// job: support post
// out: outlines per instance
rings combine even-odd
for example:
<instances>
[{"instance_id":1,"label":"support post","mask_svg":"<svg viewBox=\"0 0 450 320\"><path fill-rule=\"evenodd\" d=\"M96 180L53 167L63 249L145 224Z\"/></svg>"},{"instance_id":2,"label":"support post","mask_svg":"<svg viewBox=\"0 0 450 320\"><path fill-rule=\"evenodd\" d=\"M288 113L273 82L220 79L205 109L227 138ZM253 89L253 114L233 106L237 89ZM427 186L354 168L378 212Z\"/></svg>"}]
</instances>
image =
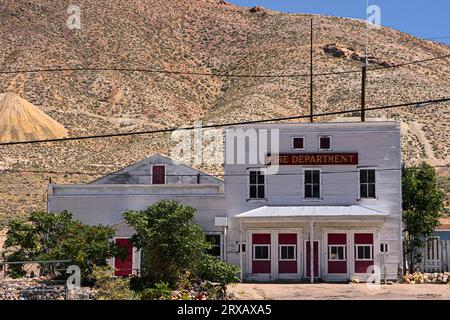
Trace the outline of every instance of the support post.
<instances>
[{"instance_id":1,"label":"support post","mask_svg":"<svg viewBox=\"0 0 450 320\"><path fill-rule=\"evenodd\" d=\"M243 277L244 273L243 268L243 254L242 245L243 241L242 226L242 222L240 222L239 229L239 250L240 268L240 277L241 281L243 281Z\"/></svg>"},{"instance_id":2,"label":"support post","mask_svg":"<svg viewBox=\"0 0 450 320\"><path fill-rule=\"evenodd\" d=\"M365 112L366 106L366 87L367 71L367 67L365 64L362 68L362 81L361 100L361 122L365 122L366 118Z\"/></svg>"},{"instance_id":3,"label":"support post","mask_svg":"<svg viewBox=\"0 0 450 320\"><path fill-rule=\"evenodd\" d=\"M311 21L310 48L310 122L312 123L314 122L313 113L314 113L313 106L314 105L313 100L314 96L313 91L314 90L313 83L313 20L311 17Z\"/></svg>"},{"instance_id":4,"label":"support post","mask_svg":"<svg viewBox=\"0 0 450 320\"><path fill-rule=\"evenodd\" d=\"M314 227L314 223L312 220L310 223L310 279L311 283L314 283L314 241L314 230L313 232Z\"/></svg>"}]
</instances>

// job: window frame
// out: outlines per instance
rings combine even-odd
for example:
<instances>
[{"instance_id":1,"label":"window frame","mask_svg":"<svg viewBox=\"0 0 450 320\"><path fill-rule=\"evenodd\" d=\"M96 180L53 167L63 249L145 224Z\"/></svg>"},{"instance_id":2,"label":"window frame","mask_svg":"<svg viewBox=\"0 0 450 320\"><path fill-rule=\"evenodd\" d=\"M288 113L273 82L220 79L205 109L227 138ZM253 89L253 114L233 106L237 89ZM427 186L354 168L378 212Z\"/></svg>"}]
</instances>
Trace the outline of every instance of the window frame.
<instances>
[{"instance_id":1,"label":"window frame","mask_svg":"<svg viewBox=\"0 0 450 320\"><path fill-rule=\"evenodd\" d=\"M257 201L255 202L262 201L267 201L267 180L266 169L264 168L258 168L254 167L256 168L247 168L247 201ZM252 185L255 185L250 183L250 175L252 171L262 172L264 176L264 197L262 198L256 197L258 198L251 198L251 192L250 190ZM258 186L260 186L260 185L257 180L256 184L257 192L257 197L258 195Z\"/></svg>"},{"instance_id":2,"label":"window frame","mask_svg":"<svg viewBox=\"0 0 450 320\"><path fill-rule=\"evenodd\" d=\"M304 201L321 201L323 193L322 186L323 179L322 174L322 168L310 168L306 167L308 168L303 168L303 184L302 182L303 189L303 193L302 191ZM306 171L319 171L319 197L306 197ZM310 184L310 185L314 186L314 183Z\"/></svg>"},{"instance_id":3,"label":"window frame","mask_svg":"<svg viewBox=\"0 0 450 320\"><path fill-rule=\"evenodd\" d=\"M327 151L332 151L333 149L333 144L332 140L333 140L331 135L320 135L318 141L318 150ZM327 148L321 148L321 138L329 138L330 142L330 147L326 149Z\"/></svg>"},{"instance_id":4,"label":"window frame","mask_svg":"<svg viewBox=\"0 0 450 320\"><path fill-rule=\"evenodd\" d=\"M373 248L373 244L355 244L355 261L373 261L374 259ZM358 248L360 247L369 247L370 258L360 258L359 255Z\"/></svg>"},{"instance_id":5,"label":"window frame","mask_svg":"<svg viewBox=\"0 0 450 320\"><path fill-rule=\"evenodd\" d=\"M360 167L362 168L358 168L358 200L378 200L378 172L377 167ZM362 185L361 178L361 171L365 171L363 170L374 170L375 174L375 183L374 181L375 189L375 197L362 197L361 190L361 183ZM371 183L366 182L367 188Z\"/></svg>"},{"instance_id":6,"label":"window frame","mask_svg":"<svg viewBox=\"0 0 450 320\"><path fill-rule=\"evenodd\" d=\"M388 244L389 243L383 242L381 243L380 244L379 253L382 254L388 254L389 251Z\"/></svg>"},{"instance_id":7,"label":"window frame","mask_svg":"<svg viewBox=\"0 0 450 320\"><path fill-rule=\"evenodd\" d=\"M347 245L345 244L328 244L328 261L336 262L343 261L347 261L347 248L346 250ZM343 248L343 251L344 259L331 259L331 249L332 247L336 247Z\"/></svg>"},{"instance_id":8,"label":"window frame","mask_svg":"<svg viewBox=\"0 0 450 320\"><path fill-rule=\"evenodd\" d=\"M216 232L206 232L205 235L205 241L207 236L219 236L219 244L213 246L218 246L219 248L220 255L218 256L213 256L215 257L219 257L217 258L222 259L223 257L223 240L222 233Z\"/></svg>"},{"instance_id":9,"label":"window frame","mask_svg":"<svg viewBox=\"0 0 450 320\"><path fill-rule=\"evenodd\" d=\"M292 137L291 138L291 150L305 150L305 144L306 140L304 136L294 136ZM294 145L294 139L302 139L303 141L303 147L301 148L295 148Z\"/></svg>"},{"instance_id":10,"label":"window frame","mask_svg":"<svg viewBox=\"0 0 450 320\"><path fill-rule=\"evenodd\" d=\"M281 261L297 261L297 245L295 244L279 244L278 247L278 260ZM286 258L282 258L282 247L293 247L294 249L293 257L292 259Z\"/></svg>"},{"instance_id":11,"label":"window frame","mask_svg":"<svg viewBox=\"0 0 450 320\"><path fill-rule=\"evenodd\" d=\"M167 183L167 165L165 164L151 164L150 173L151 171L151 177L150 184L153 185L166 185ZM155 184L153 181L154 176L153 172L153 168L156 166L157 167L164 167L164 184Z\"/></svg>"},{"instance_id":12,"label":"window frame","mask_svg":"<svg viewBox=\"0 0 450 320\"><path fill-rule=\"evenodd\" d=\"M252 260L255 261L271 261L271 244L253 244L252 256ZM268 258L263 258L265 259L259 258L255 258L255 254L256 252L255 248L258 247L267 247L268 253Z\"/></svg>"}]
</instances>

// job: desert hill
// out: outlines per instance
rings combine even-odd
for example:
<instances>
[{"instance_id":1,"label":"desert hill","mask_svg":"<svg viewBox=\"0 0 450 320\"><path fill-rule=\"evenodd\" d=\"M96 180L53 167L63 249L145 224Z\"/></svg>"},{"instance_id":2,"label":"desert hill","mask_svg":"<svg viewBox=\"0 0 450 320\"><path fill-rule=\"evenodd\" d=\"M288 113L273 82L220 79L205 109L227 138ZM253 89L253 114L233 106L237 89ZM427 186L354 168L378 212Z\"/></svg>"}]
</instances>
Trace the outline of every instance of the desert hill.
<instances>
[{"instance_id":1,"label":"desert hill","mask_svg":"<svg viewBox=\"0 0 450 320\"><path fill-rule=\"evenodd\" d=\"M222 1L204 0L106 0L99 2L77 0L81 10L81 30L69 30L66 25L67 9L73 2L67 0L1 1L0 8L0 70L96 67L139 68L207 73L265 75L305 74L309 72L309 22L313 16L315 29L314 60L315 73L361 69L364 44L365 24L359 20L316 15L279 13L261 8L254 9L235 6ZM141 72L91 71L65 71L0 74L0 92L14 93L44 110L49 116L67 129L70 136L129 131L187 125L198 119L211 123L289 116L307 113L309 106L309 77L219 77ZM1 147L0 168L95 172L101 175L158 152L168 155L170 148L170 135L160 135L34 145ZM371 71L368 75L367 102L369 107L417 101L450 96L450 59L441 59L425 63ZM430 157L436 165L449 163L450 103L418 109L409 108L370 112L367 117L396 119L404 122L403 156L408 165ZM45 188L49 178L60 183L92 181L95 176L3 172L0 176L0 214L20 214L31 209L45 208ZM370 31L370 67L386 66L450 54L450 46L429 41L423 41L401 32L385 27ZM360 104L360 73L316 77L314 85L316 112L353 109ZM333 116L319 120L331 121ZM220 168L201 168L212 171Z\"/></svg>"},{"instance_id":2,"label":"desert hill","mask_svg":"<svg viewBox=\"0 0 450 320\"><path fill-rule=\"evenodd\" d=\"M51 118L42 111L32 104L15 94L9 93L7 94L0 94L0 142L21 141L46 139L61 138L68 135L67 130L60 124Z\"/></svg>"}]
</instances>

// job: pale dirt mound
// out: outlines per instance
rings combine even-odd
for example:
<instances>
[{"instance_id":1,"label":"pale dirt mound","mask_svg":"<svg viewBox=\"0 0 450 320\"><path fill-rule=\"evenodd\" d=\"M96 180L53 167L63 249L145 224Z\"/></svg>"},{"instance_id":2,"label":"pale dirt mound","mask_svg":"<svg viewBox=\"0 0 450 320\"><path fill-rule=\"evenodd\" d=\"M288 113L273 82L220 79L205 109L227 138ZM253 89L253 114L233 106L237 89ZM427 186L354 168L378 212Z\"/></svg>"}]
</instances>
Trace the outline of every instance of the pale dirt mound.
<instances>
[{"instance_id":1,"label":"pale dirt mound","mask_svg":"<svg viewBox=\"0 0 450 320\"><path fill-rule=\"evenodd\" d=\"M0 94L0 142L22 141L57 138L61 138L67 136L68 132L63 125L54 120L37 107L15 94L11 93Z\"/></svg>"}]
</instances>

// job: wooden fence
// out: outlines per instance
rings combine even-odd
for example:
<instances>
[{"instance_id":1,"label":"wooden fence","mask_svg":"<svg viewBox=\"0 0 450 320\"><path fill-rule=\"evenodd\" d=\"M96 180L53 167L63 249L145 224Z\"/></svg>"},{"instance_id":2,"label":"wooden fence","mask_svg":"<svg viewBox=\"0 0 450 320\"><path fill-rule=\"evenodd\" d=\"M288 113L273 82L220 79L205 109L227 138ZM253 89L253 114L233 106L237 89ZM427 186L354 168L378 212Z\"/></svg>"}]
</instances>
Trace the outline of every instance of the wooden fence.
<instances>
[{"instance_id":1,"label":"wooden fence","mask_svg":"<svg viewBox=\"0 0 450 320\"><path fill-rule=\"evenodd\" d=\"M429 238L425 243L425 245L422 249L422 261L419 268L420 272L446 272L450 271L450 240L441 240L437 238Z\"/></svg>"}]
</instances>

